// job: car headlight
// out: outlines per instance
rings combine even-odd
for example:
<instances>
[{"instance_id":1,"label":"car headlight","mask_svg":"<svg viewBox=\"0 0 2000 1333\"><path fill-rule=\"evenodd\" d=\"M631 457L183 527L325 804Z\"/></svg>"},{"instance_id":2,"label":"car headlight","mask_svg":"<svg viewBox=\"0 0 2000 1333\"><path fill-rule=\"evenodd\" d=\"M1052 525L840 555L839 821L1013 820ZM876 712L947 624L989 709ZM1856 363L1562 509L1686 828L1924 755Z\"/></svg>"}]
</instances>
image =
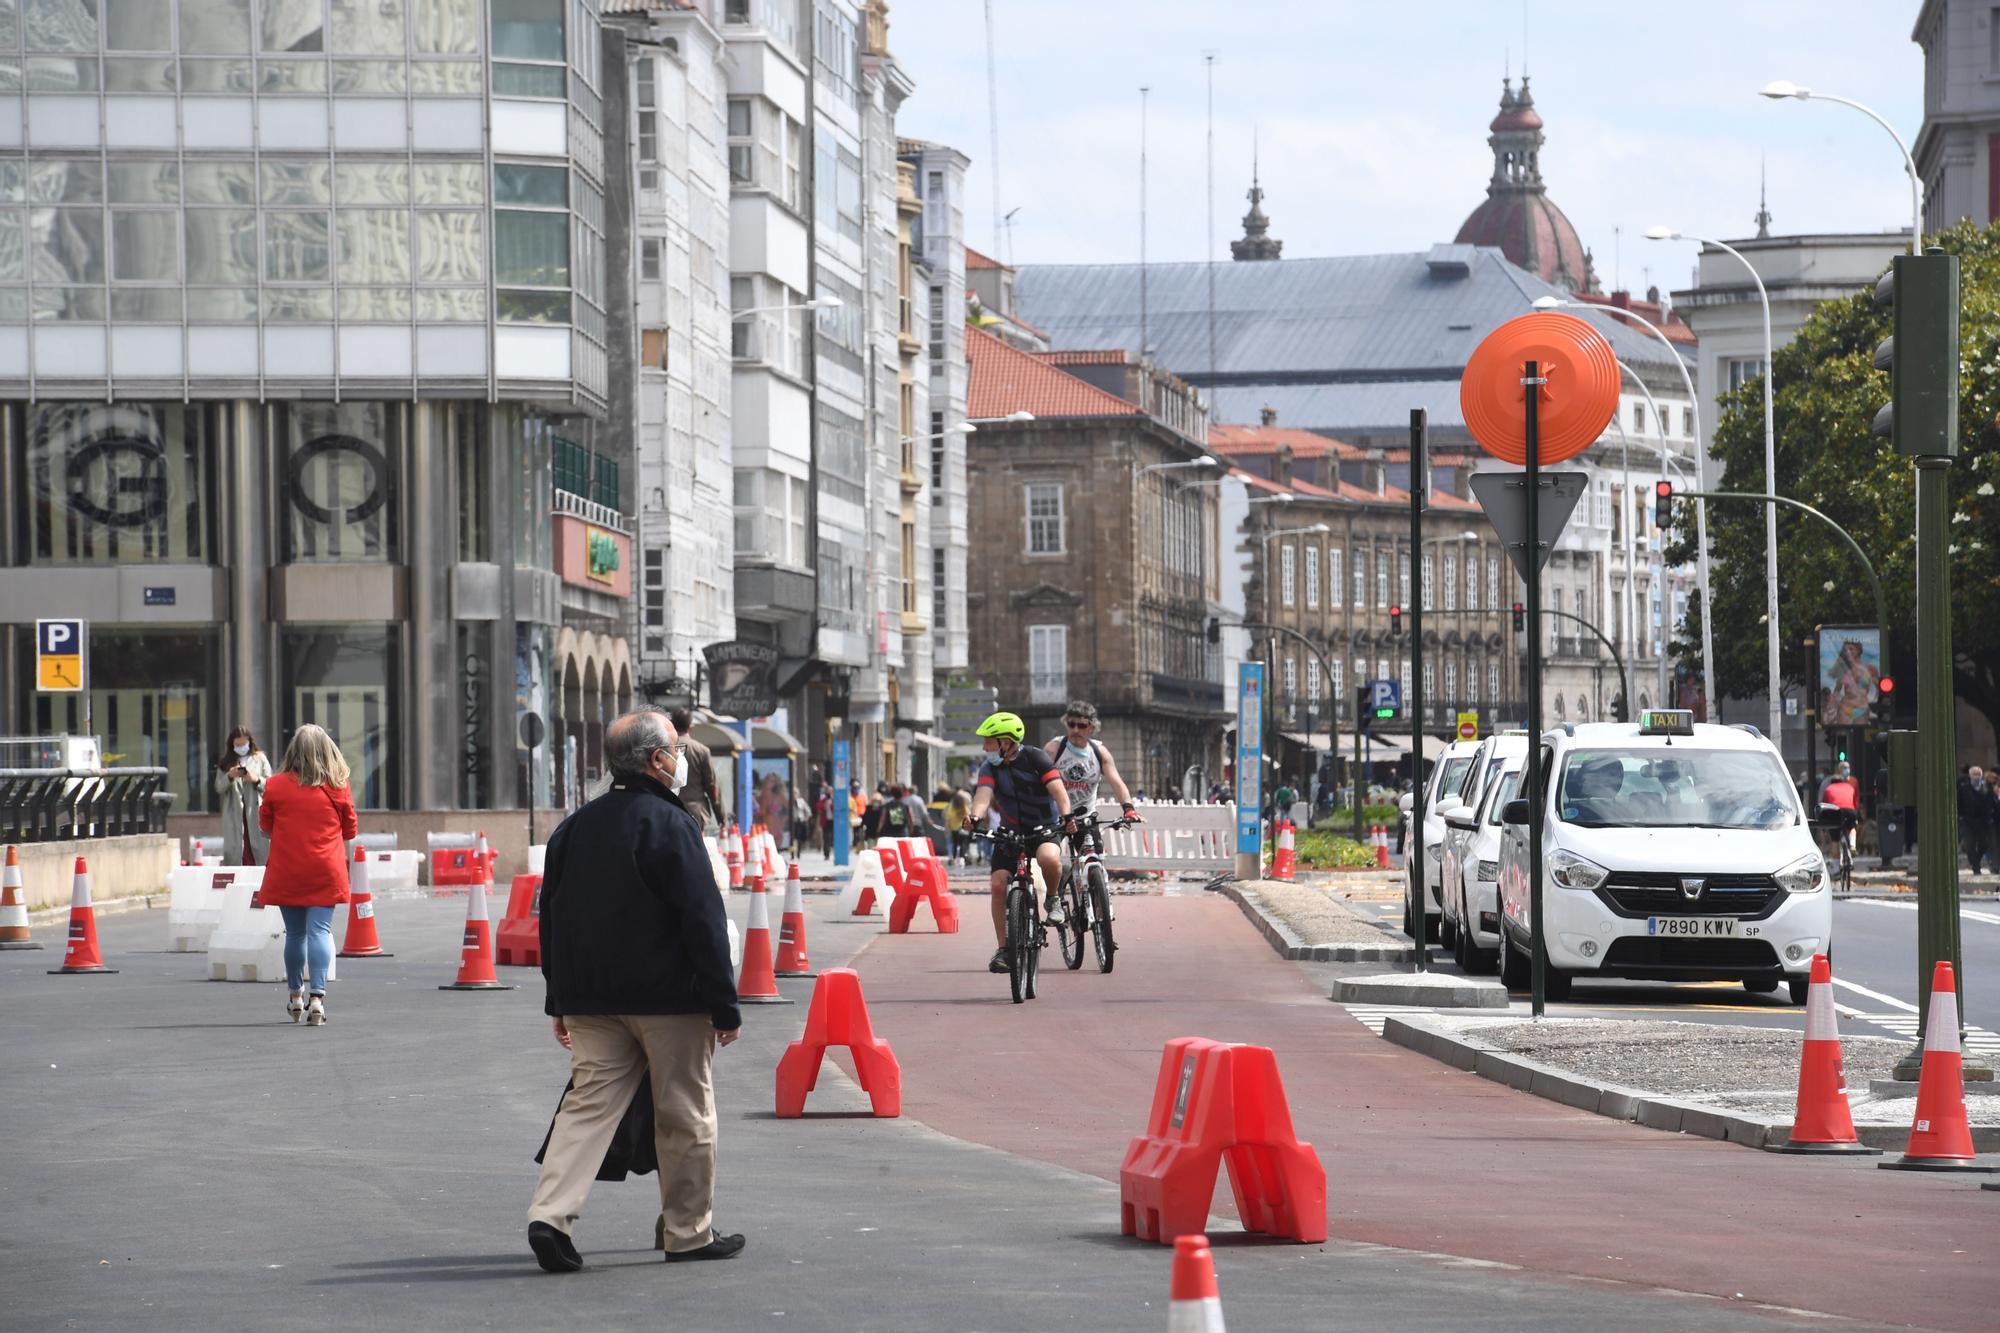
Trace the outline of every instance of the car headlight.
<instances>
[{"instance_id":1,"label":"car headlight","mask_svg":"<svg viewBox=\"0 0 2000 1333\"><path fill-rule=\"evenodd\" d=\"M1802 894L1816 892L1824 888L1828 879L1824 857L1815 852L1803 858L1776 873L1774 878L1778 885L1790 894Z\"/></svg>"},{"instance_id":2,"label":"car headlight","mask_svg":"<svg viewBox=\"0 0 2000 1333\"><path fill-rule=\"evenodd\" d=\"M1434 864L1441 864L1442 852L1442 843L1427 844L1426 853L1426 858Z\"/></svg>"},{"instance_id":3,"label":"car headlight","mask_svg":"<svg viewBox=\"0 0 2000 1333\"><path fill-rule=\"evenodd\" d=\"M1548 865L1551 879L1560 887L1587 890L1595 890L1610 876L1608 870L1567 850L1558 850L1549 859Z\"/></svg>"},{"instance_id":4,"label":"car headlight","mask_svg":"<svg viewBox=\"0 0 2000 1333\"><path fill-rule=\"evenodd\" d=\"M1496 860L1481 859L1476 864L1476 879L1481 882L1497 882L1499 868Z\"/></svg>"}]
</instances>

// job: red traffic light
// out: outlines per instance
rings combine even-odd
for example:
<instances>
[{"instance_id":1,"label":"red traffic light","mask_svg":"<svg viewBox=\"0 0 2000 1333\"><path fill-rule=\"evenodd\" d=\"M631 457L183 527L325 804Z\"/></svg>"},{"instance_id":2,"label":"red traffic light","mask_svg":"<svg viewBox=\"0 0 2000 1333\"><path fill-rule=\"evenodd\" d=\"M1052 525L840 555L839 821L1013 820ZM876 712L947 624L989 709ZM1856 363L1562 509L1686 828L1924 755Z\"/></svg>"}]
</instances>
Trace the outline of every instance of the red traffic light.
<instances>
[{"instance_id":1,"label":"red traffic light","mask_svg":"<svg viewBox=\"0 0 2000 1333\"><path fill-rule=\"evenodd\" d=\"M1666 480L1661 480L1656 483L1656 495L1662 499L1671 499L1673 494L1673 482Z\"/></svg>"},{"instance_id":2,"label":"red traffic light","mask_svg":"<svg viewBox=\"0 0 2000 1333\"><path fill-rule=\"evenodd\" d=\"M1880 694L1886 696L1892 694L1895 689L1895 683L1892 677L1882 675L1877 682L1877 689Z\"/></svg>"}]
</instances>

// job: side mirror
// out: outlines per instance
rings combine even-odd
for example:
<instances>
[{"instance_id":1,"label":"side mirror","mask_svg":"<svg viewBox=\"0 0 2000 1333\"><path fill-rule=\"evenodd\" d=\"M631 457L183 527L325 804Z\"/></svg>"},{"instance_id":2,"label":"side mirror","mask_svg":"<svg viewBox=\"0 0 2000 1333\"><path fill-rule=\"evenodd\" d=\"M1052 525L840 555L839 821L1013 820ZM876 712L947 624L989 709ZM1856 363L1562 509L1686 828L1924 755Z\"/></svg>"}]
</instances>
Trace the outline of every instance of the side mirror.
<instances>
[{"instance_id":1,"label":"side mirror","mask_svg":"<svg viewBox=\"0 0 2000 1333\"><path fill-rule=\"evenodd\" d=\"M1438 800L1433 808L1434 813L1442 817L1450 815L1453 811L1463 808L1464 804L1462 798L1456 795L1446 795Z\"/></svg>"},{"instance_id":2,"label":"side mirror","mask_svg":"<svg viewBox=\"0 0 2000 1333\"><path fill-rule=\"evenodd\" d=\"M1399 798L1398 807L1401 813L1406 816L1412 811L1414 798L1412 793L1405 793Z\"/></svg>"},{"instance_id":3,"label":"side mirror","mask_svg":"<svg viewBox=\"0 0 2000 1333\"><path fill-rule=\"evenodd\" d=\"M1461 808L1447 815L1445 822L1452 828L1469 831L1477 828L1477 820Z\"/></svg>"},{"instance_id":4,"label":"side mirror","mask_svg":"<svg viewBox=\"0 0 2000 1333\"><path fill-rule=\"evenodd\" d=\"M1502 809L1501 819L1504 824L1515 825L1527 825L1531 818L1530 803L1525 799L1518 798L1509 801Z\"/></svg>"}]
</instances>

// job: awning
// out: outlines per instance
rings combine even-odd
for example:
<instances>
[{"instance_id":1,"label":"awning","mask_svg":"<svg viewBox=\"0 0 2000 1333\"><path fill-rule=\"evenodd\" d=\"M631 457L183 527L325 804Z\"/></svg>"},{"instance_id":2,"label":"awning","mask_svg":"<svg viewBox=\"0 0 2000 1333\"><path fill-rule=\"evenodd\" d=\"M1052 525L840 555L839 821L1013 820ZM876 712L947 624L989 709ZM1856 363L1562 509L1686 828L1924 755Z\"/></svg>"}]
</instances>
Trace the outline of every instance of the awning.
<instances>
[{"instance_id":1,"label":"awning","mask_svg":"<svg viewBox=\"0 0 2000 1333\"><path fill-rule=\"evenodd\" d=\"M1280 733L1285 739L1304 747L1321 750L1330 749L1332 742L1330 734L1326 732L1298 733L1284 731Z\"/></svg>"},{"instance_id":2,"label":"awning","mask_svg":"<svg viewBox=\"0 0 2000 1333\"><path fill-rule=\"evenodd\" d=\"M911 743L934 749L945 750L953 748L954 743L948 740L924 731L914 731L909 735Z\"/></svg>"},{"instance_id":3,"label":"awning","mask_svg":"<svg viewBox=\"0 0 2000 1333\"><path fill-rule=\"evenodd\" d=\"M1408 755L1412 748L1410 738L1406 735L1373 734L1366 743L1366 748L1379 758ZM1449 742L1425 733L1422 738L1422 756L1428 760L1436 760L1442 756ZM1358 755L1362 750L1363 743L1357 737L1343 747L1344 751L1351 755Z\"/></svg>"},{"instance_id":4,"label":"awning","mask_svg":"<svg viewBox=\"0 0 2000 1333\"><path fill-rule=\"evenodd\" d=\"M794 737L785 731L763 724L753 724L753 754L764 756L786 755L795 758L805 754L805 747Z\"/></svg>"}]
</instances>

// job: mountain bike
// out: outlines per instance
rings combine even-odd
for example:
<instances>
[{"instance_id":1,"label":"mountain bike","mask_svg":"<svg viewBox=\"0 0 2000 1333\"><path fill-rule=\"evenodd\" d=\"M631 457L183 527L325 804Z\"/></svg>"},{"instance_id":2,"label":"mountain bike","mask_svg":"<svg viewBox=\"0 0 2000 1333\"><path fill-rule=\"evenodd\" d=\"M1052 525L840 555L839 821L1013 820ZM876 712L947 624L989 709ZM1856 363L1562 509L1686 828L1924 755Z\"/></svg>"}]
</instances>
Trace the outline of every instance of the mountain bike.
<instances>
[{"instance_id":1,"label":"mountain bike","mask_svg":"<svg viewBox=\"0 0 2000 1333\"><path fill-rule=\"evenodd\" d=\"M1853 844L1857 822L1855 811L1824 803L1819 807L1823 826L1830 826L1833 837L1838 845L1837 858L1829 868L1829 878L1834 880L1838 890L1845 892L1851 889Z\"/></svg>"},{"instance_id":2,"label":"mountain bike","mask_svg":"<svg viewBox=\"0 0 2000 1333\"><path fill-rule=\"evenodd\" d=\"M1055 924L1062 956L1068 970L1080 969L1084 956L1084 939L1087 933L1093 939L1095 956L1100 973L1110 973L1114 964L1115 944L1108 872L1103 865L1102 829L1123 829L1138 821L1128 816L1106 822L1093 813L1076 816L1076 831L1066 838L1072 853L1057 892L1064 909L1063 919Z\"/></svg>"},{"instance_id":3,"label":"mountain bike","mask_svg":"<svg viewBox=\"0 0 2000 1333\"><path fill-rule=\"evenodd\" d=\"M1015 858L1005 899L1006 945L1011 998L1016 1005L1035 997L1040 953L1045 943L1046 922L1042 918L1033 879L1033 846L1058 835L1055 828L1035 827L1021 831L1001 826L988 835L996 849Z\"/></svg>"}]
</instances>

